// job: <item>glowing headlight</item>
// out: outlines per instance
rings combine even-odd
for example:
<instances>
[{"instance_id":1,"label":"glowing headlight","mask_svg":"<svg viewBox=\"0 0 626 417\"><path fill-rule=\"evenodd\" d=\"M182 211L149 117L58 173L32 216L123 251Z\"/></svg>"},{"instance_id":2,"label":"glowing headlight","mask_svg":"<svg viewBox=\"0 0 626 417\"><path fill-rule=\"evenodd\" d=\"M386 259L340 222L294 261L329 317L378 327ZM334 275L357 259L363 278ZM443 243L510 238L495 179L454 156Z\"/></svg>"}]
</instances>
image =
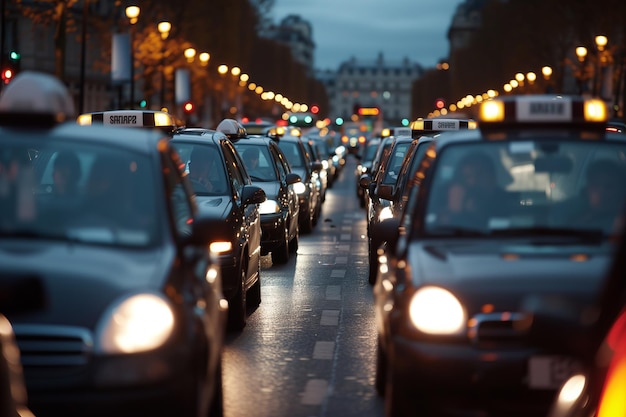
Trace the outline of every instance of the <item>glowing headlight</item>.
<instances>
[{"instance_id":1,"label":"glowing headlight","mask_svg":"<svg viewBox=\"0 0 626 417\"><path fill-rule=\"evenodd\" d=\"M394 217L393 216L393 214L391 208L388 206L382 209L378 217L380 222L381 222L386 219Z\"/></svg>"},{"instance_id":2,"label":"glowing headlight","mask_svg":"<svg viewBox=\"0 0 626 417\"><path fill-rule=\"evenodd\" d=\"M306 192L306 186L302 182L298 182L293 184L294 188L294 191L298 194L302 194Z\"/></svg>"},{"instance_id":3,"label":"glowing headlight","mask_svg":"<svg viewBox=\"0 0 626 417\"><path fill-rule=\"evenodd\" d=\"M216 253L222 253L226 252L231 251L233 246L231 241L215 241L210 243L209 248L210 251Z\"/></svg>"},{"instance_id":4,"label":"glowing headlight","mask_svg":"<svg viewBox=\"0 0 626 417\"><path fill-rule=\"evenodd\" d=\"M564 384L561 389L559 393L557 402L559 407L567 407L571 406L575 402L576 402L583 392L586 383L586 379L584 375L580 374L576 374L569 378Z\"/></svg>"},{"instance_id":5,"label":"glowing headlight","mask_svg":"<svg viewBox=\"0 0 626 417\"><path fill-rule=\"evenodd\" d=\"M328 161L326 160L322 160L322 166L324 170L327 170L329 167Z\"/></svg>"},{"instance_id":6,"label":"glowing headlight","mask_svg":"<svg viewBox=\"0 0 626 417\"><path fill-rule=\"evenodd\" d=\"M458 334L464 329L466 318L465 312L463 307L457 298L450 292L444 289L436 287L424 287L416 292L413 296L409 308L409 313L411 321L416 328L424 333L445 335L450 334Z\"/></svg>"},{"instance_id":7,"label":"glowing headlight","mask_svg":"<svg viewBox=\"0 0 626 417\"><path fill-rule=\"evenodd\" d=\"M171 335L174 328L174 314L168 302L160 296L153 294L139 294L134 295L115 305L103 319L101 330L99 334L99 346L103 353L134 353L148 351L159 347L164 344Z\"/></svg>"},{"instance_id":8,"label":"glowing headlight","mask_svg":"<svg viewBox=\"0 0 626 417\"><path fill-rule=\"evenodd\" d=\"M259 213L262 214L271 214L275 213L280 212L280 208L276 201L272 200L267 200L260 204L259 209Z\"/></svg>"}]
</instances>

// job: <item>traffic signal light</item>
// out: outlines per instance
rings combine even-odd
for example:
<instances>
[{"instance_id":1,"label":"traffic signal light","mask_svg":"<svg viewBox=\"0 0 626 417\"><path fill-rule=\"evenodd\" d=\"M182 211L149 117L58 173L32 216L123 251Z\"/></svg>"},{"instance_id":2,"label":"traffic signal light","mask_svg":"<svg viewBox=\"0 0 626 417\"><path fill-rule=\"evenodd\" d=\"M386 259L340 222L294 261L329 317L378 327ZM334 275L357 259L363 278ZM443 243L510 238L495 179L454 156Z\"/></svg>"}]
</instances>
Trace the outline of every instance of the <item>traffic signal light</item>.
<instances>
[{"instance_id":1,"label":"traffic signal light","mask_svg":"<svg viewBox=\"0 0 626 417\"><path fill-rule=\"evenodd\" d=\"M193 103L190 101L188 101L183 104L183 109L185 113L191 113L193 112L195 107Z\"/></svg>"},{"instance_id":2,"label":"traffic signal light","mask_svg":"<svg viewBox=\"0 0 626 417\"><path fill-rule=\"evenodd\" d=\"M10 68L4 68L2 71L2 79L4 84L8 84L12 79L14 75L14 71Z\"/></svg>"},{"instance_id":3,"label":"traffic signal light","mask_svg":"<svg viewBox=\"0 0 626 417\"><path fill-rule=\"evenodd\" d=\"M443 109L445 107L445 103L444 99L440 98L435 101L435 107L438 109Z\"/></svg>"},{"instance_id":4,"label":"traffic signal light","mask_svg":"<svg viewBox=\"0 0 626 417\"><path fill-rule=\"evenodd\" d=\"M319 112L319 106L315 105L312 105L310 109L311 113L316 114L320 113Z\"/></svg>"},{"instance_id":5,"label":"traffic signal light","mask_svg":"<svg viewBox=\"0 0 626 417\"><path fill-rule=\"evenodd\" d=\"M141 108L146 108L147 106L147 100L143 99L141 101L140 99L139 106Z\"/></svg>"}]
</instances>

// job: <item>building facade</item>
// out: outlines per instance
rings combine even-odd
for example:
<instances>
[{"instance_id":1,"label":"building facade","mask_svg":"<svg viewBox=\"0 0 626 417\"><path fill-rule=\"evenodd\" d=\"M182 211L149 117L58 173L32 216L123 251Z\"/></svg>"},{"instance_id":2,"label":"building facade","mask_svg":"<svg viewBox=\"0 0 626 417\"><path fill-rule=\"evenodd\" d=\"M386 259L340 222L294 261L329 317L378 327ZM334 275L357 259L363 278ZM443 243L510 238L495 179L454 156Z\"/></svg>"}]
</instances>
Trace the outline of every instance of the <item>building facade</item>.
<instances>
[{"instance_id":1,"label":"building facade","mask_svg":"<svg viewBox=\"0 0 626 417\"><path fill-rule=\"evenodd\" d=\"M318 72L317 77L325 84L330 103L330 119L342 118L346 120L350 119L358 107L376 107L380 109L383 121L388 124L399 124L403 118L410 118L411 106L411 88L413 83L422 73L423 69L419 64L412 62L407 58L398 61L386 60L381 52L375 60L359 60L354 57L342 63L336 72L330 71Z\"/></svg>"},{"instance_id":2,"label":"building facade","mask_svg":"<svg viewBox=\"0 0 626 417\"><path fill-rule=\"evenodd\" d=\"M309 76L311 76L314 68L314 53L315 45L313 41L312 31L312 27L309 22L298 15L288 15L277 25L273 25L262 31L262 36L288 45L295 60L303 64L309 71Z\"/></svg>"}]
</instances>

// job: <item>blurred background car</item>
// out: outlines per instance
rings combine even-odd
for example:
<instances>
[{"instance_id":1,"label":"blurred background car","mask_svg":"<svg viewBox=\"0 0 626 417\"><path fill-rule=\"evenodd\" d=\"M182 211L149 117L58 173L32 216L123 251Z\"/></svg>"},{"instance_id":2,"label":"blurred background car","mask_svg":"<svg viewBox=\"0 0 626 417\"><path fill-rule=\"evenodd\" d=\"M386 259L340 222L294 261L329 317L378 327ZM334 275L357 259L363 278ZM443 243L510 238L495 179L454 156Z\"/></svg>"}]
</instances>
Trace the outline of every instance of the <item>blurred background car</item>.
<instances>
[{"instance_id":1,"label":"blurred background car","mask_svg":"<svg viewBox=\"0 0 626 417\"><path fill-rule=\"evenodd\" d=\"M265 136L248 136L234 142L235 149L239 152L254 185L261 187L265 192L267 200L260 205L259 210L262 230L261 239L261 255L271 254L272 262L276 264L283 264L288 262L291 254L296 253L298 248L299 230L299 198L294 189L294 184L301 182L301 178L296 174L292 172L287 159L283 154L280 148L274 140Z\"/></svg>"}]
</instances>

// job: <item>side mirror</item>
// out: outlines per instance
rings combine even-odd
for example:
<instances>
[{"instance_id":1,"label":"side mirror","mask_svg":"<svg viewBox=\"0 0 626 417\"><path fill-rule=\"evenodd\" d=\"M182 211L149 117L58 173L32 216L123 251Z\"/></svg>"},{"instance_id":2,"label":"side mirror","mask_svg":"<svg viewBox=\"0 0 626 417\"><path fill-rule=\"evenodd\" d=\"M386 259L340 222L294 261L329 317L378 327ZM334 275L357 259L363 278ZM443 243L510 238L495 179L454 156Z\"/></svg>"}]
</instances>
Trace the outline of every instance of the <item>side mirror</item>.
<instances>
[{"instance_id":1,"label":"side mirror","mask_svg":"<svg viewBox=\"0 0 626 417\"><path fill-rule=\"evenodd\" d=\"M310 166L312 171L314 172L318 172L322 170L323 168L323 167L322 163L318 161L313 161L315 162L311 162Z\"/></svg>"},{"instance_id":2,"label":"side mirror","mask_svg":"<svg viewBox=\"0 0 626 417\"><path fill-rule=\"evenodd\" d=\"M384 219L382 222L372 224L372 229L369 233L373 236L376 236L377 240L381 242L386 242L387 246L390 251L394 251L399 237L400 219L395 217L393 218Z\"/></svg>"},{"instance_id":3,"label":"side mirror","mask_svg":"<svg viewBox=\"0 0 626 417\"><path fill-rule=\"evenodd\" d=\"M392 185L386 184L379 184L378 187L377 192L377 196L382 199L389 200L391 200L390 201L394 199L394 188L396 188Z\"/></svg>"},{"instance_id":4,"label":"side mirror","mask_svg":"<svg viewBox=\"0 0 626 417\"><path fill-rule=\"evenodd\" d=\"M259 204L264 202L267 198L265 193L263 189L257 186L251 185L246 185L243 187L242 198L242 202L244 205L255 204Z\"/></svg>"},{"instance_id":5,"label":"side mirror","mask_svg":"<svg viewBox=\"0 0 626 417\"><path fill-rule=\"evenodd\" d=\"M364 189L368 189L371 181L371 178L369 174L362 174L359 178L359 186Z\"/></svg>"},{"instance_id":6,"label":"side mirror","mask_svg":"<svg viewBox=\"0 0 626 417\"><path fill-rule=\"evenodd\" d=\"M300 176L298 174L294 173L288 173L286 176L286 181L287 185L290 185L295 183L302 182L302 180Z\"/></svg>"}]
</instances>

